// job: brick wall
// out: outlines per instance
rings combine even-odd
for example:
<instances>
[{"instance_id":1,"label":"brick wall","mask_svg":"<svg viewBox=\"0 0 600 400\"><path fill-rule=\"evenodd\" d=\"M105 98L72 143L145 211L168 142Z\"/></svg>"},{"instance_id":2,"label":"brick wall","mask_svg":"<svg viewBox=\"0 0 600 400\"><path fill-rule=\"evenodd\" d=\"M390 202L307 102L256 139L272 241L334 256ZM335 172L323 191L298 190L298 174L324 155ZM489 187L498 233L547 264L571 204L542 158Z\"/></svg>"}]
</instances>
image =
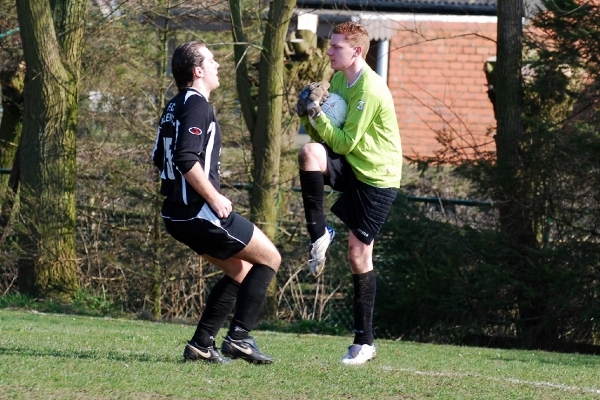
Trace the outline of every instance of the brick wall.
<instances>
[{"instance_id":1,"label":"brick wall","mask_svg":"<svg viewBox=\"0 0 600 400\"><path fill-rule=\"evenodd\" d=\"M401 134L404 155L432 156L440 146L435 139L435 131L442 130L450 131L465 144L473 142L480 144L493 141L491 137L486 135L488 128L495 125L492 106L487 96L487 84L483 70L484 62L496 53L496 24L494 18L421 16L417 21L414 17L405 21L397 21L398 28L390 43L388 74L388 84L394 96Z\"/></svg>"}]
</instances>

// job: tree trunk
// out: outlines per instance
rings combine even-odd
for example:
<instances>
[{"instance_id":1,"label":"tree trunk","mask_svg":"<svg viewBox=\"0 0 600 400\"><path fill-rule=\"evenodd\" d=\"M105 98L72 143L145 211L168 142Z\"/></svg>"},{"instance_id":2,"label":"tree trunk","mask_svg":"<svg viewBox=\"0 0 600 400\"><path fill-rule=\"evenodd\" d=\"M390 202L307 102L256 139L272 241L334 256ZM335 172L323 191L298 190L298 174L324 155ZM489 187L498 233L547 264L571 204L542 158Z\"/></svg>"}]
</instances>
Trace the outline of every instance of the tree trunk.
<instances>
[{"instance_id":1,"label":"tree trunk","mask_svg":"<svg viewBox=\"0 0 600 400\"><path fill-rule=\"evenodd\" d=\"M541 331L540 325L544 312L544 301L539 294L543 291L538 281L528 273L527 252L537 247L534 223L530 210L532 192L524 173L524 167L520 149L523 143L522 98L522 82L521 69L522 65L523 35L522 20L524 13L523 0L499 0L498 5L498 32L497 59L495 73L495 108L497 120L497 134L495 138L497 151L497 191L496 196L499 201L500 227L513 244L513 250L511 254L512 274L514 285L515 300L518 306L518 319L517 324L519 337L524 344L529 344L545 335Z\"/></svg>"},{"instance_id":2,"label":"tree trunk","mask_svg":"<svg viewBox=\"0 0 600 400\"><path fill-rule=\"evenodd\" d=\"M83 28L86 0L65 0L52 2L53 10L48 0L18 0L17 9L26 64L24 115L22 146L20 150L21 218L23 225L20 236L23 253L19 261L19 291L35 296L68 299L78 290L78 271L76 257L76 134L78 111L78 96L77 87L79 66L83 37Z\"/></svg>"},{"instance_id":3,"label":"tree trunk","mask_svg":"<svg viewBox=\"0 0 600 400\"><path fill-rule=\"evenodd\" d=\"M0 231L4 237L4 229L8 224L11 217L14 201L16 197L17 185L13 177L19 170L13 168L15 161L22 124L23 90L25 71L16 61L10 66L13 68L6 68L0 71L0 85L2 88L2 105L3 109L2 118L0 122L0 168L11 170L10 174L4 174L0 175Z\"/></svg>"},{"instance_id":4,"label":"tree trunk","mask_svg":"<svg viewBox=\"0 0 600 400\"><path fill-rule=\"evenodd\" d=\"M498 5L498 29L497 60L495 73L497 86L495 91L496 99L495 109L497 114L497 133L495 137L497 152L497 171L501 189L498 195L500 201L500 221L503 230L518 243L530 247L535 247L535 236L533 228L533 223L529 215L528 206L528 191L525 183L522 179L522 172L523 166L520 149L523 138L522 111L522 78L521 74L523 41L522 25L523 11L523 0L501 0Z\"/></svg>"},{"instance_id":5,"label":"tree trunk","mask_svg":"<svg viewBox=\"0 0 600 400\"><path fill-rule=\"evenodd\" d=\"M234 44L234 55L236 66L236 88L244 121L252 138L257 117L256 112L256 106L251 94L251 85L248 79L248 45L248 41L244 32L243 19L243 15L244 11L242 5L241 0L229 0L232 22L232 33Z\"/></svg>"},{"instance_id":6,"label":"tree trunk","mask_svg":"<svg viewBox=\"0 0 600 400\"><path fill-rule=\"evenodd\" d=\"M257 222L270 239L275 240L277 232L280 166L282 141L282 113L285 90L284 49L289 22L295 5L295 1L287 0L279 0L271 2L260 61L260 84L258 98L257 119L252 137L254 165L253 170L253 185L251 193L251 213L253 220ZM269 289L268 295L263 310L263 316L273 320L276 316L277 308L277 285L275 279Z\"/></svg>"},{"instance_id":7,"label":"tree trunk","mask_svg":"<svg viewBox=\"0 0 600 400\"><path fill-rule=\"evenodd\" d=\"M248 58L248 41L244 32L243 21L243 9L240 0L229 0L232 17L232 32L234 40L234 52L236 64L236 84L243 117L251 137L254 166L252 171L253 185L251 191L250 206L251 218L265 233L271 240L276 241L278 217L281 212L287 212L285 194L280 189L280 185L293 185L293 176L297 175L296 152L293 146L299 124L295 115L295 107L298 89L315 80L321 80L327 68L322 49L316 49L317 37L307 32L301 32L305 42L293 44L293 55L286 54L286 37L295 2L291 0L274 0L271 4L260 56L259 86L258 97L254 100L249 79ZM261 318L266 319L275 319L277 308L277 288L275 280L270 288Z\"/></svg>"},{"instance_id":8,"label":"tree trunk","mask_svg":"<svg viewBox=\"0 0 600 400\"><path fill-rule=\"evenodd\" d=\"M284 51L287 32L295 1L289 0L274 0L271 4L260 58L259 93L255 102L251 94L251 88L248 81L247 52L248 47L243 25L243 8L240 0L230 0L230 8L232 15L232 34L235 42L234 51L236 63L236 84L243 117L251 136L253 160L254 164L252 172L253 184L250 195L250 206L251 220L262 229L271 240L275 241L276 232L279 190L279 168L281 153L282 108L284 93ZM277 310L277 284L275 279L270 287L261 317L265 319L275 319Z\"/></svg>"},{"instance_id":9,"label":"tree trunk","mask_svg":"<svg viewBox=\"0 0 600 400\"><path fill-rule=\"evenodd\" d=\"M17 18L14 1L2 0L0 4L0 12L3 16L1 25L3 31L0 35L2 43L0 47L0 72L1 102L3 110L0 123L0 168L11 170L10 174L5 170L0 176L0 233L3 238L8 231L4 230L13 215L13 205L16 198L16 186L13 174L18 172L13 166L17 152L22 123L23 96L25 73L20 36L17 29L7 29L8 27L17 25Z\"/></svg>"},{"instance_id":10,"label":"tree trunk","mask_svg":"<svg viewBox=\"0 0 600 400\"><path fill-rule=\"evenodd\" d=\"M498 5L498 32L496 74L497 134L495 138L496 142L498 168L503 177L506 185L515 185L520 163L519 148L523 132L521 116L521 78L522 46L522 30L523 4L522 0L499 0ZM511 198L510 192L506 192L503 197Z\"/></svg>"},{"instance_id":11,"label":"tree trunk","mask_svg":"<svg viewBox=\"0 0 600 400\"><path fill-rule=\"evenodd\" d=\"M254 164L253 173L252 206L252 218L259 223L261 227L270 238L274 239L276 235L277 210L279 183L279 172L282 126L282 109L284 94L284 77L283 58L286 35L294 3L287 0L271 2L260 61L260 82L257 113L259 117L256 122L252 139Z\"/></svg>"},{"instance_id":12,"label":"tree trunk","mask_svg":"<svg viewBox=\"0 0 600 400\"><path fill-rule=\"evenodd\" d=\"M21 128L22 118L24 70L16 65L17 69L3 70L0 71L0 84L2 91L2 105L3 111L0 123L0 168L11 168L16 152L18 140ZM8 179L3 178L2 181L4 185Z\"/></svg>"}]
</instances>

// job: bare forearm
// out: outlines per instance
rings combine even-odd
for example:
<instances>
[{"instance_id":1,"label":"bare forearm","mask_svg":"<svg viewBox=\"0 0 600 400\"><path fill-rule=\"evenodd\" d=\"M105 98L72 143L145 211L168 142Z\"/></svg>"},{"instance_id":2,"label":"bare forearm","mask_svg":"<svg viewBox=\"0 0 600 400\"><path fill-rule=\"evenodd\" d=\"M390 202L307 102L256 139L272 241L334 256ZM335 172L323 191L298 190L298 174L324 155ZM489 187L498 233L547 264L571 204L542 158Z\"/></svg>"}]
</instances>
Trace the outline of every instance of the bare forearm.
<instances>
[{"instance_id":1,"label":"bare forearm","mask_svg":"<svg viewBox=\"0 0 600 400\"><path fill-rule=\"evenodd\" d=\"M215 198L219 193L210 182L206 176L204 171L200 164L196 163L187 173L183 174L184 177L191 186L206 200L210 202L210 200Z\"/></svg>"},{"instance_id":2,"label":"bare forearm","mask_svg":"<svg viewBox=\"0 0 600 400\"><path fill-rule=\"evenodd\" d=\"M197 162L188 172L183 175L187 181L208 203L219 218L226 218L232 210L232 206L231 201L218 192L206 176L204 170Z\"/></svg>"}]
</instances>

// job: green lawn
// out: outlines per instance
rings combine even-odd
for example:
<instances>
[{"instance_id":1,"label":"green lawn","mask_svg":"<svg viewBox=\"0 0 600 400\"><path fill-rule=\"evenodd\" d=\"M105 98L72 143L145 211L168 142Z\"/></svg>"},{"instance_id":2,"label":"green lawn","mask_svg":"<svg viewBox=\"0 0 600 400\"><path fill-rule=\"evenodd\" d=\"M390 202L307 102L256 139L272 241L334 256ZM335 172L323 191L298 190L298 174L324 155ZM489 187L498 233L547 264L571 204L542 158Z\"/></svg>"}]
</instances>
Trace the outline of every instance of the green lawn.
<instances>
[{"instance_id":1,"label":"green lawn","mask_svg":"<svg viewBox=\"0 0 600 400\"><path fill-rule=\"evenodd\" d=\"M273 365L252 365L240 360L224 366L199 363L183 363L182 356L183 347L194 331L193 326L132 320L99 318L2 309L0 313L0 399L318 399L600 399L600 357L532 351L517 351L422 344L378 340L378 359L364 366L347 368L338 362L352 338L311 335L300 335L258 331L253 333L264 352L276 357Z\"/></svg>"}]
</instances>

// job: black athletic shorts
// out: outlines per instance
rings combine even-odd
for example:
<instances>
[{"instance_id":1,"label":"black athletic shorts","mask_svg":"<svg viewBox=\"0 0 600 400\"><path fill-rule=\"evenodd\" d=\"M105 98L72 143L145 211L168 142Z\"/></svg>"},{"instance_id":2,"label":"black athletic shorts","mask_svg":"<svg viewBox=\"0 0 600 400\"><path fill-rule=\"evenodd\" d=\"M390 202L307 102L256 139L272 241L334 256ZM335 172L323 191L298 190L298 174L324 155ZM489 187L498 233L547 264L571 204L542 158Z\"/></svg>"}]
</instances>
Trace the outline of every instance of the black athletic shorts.
<instances>
[{"instance_id":1,"label":"black athletic shorts","mask_svg":"<svg viewBox=\"0 0 600 400\"><path fill-rule=\"evenodd\" d=\"M331 210L354 234L360 241L368 245L377 237L397 194L397 188L382 188L369 185L358 180L350 165L343 156L336 153L329 147L323 144L327 151L327 160L330 177L325 176L325 183L341 193Z\"/></svg>"},{"instance_id":2,"label":"black athletic shorts","mask_svg":"<svg viewBox=\"0 0 600 400\"><path fill-rule=\"evenodd\" d=\"M194 216L186 217L191 206L177 206L165 200L161 214L167 231L173 238L186 245L200 255L206 254L221 260L226 260L243 250L249 243L254 231L254 225L249 221L235 212L231 212L227 218L219 219L214 213L208 204L204 204Z\"/></svg>"}]
</instances>

